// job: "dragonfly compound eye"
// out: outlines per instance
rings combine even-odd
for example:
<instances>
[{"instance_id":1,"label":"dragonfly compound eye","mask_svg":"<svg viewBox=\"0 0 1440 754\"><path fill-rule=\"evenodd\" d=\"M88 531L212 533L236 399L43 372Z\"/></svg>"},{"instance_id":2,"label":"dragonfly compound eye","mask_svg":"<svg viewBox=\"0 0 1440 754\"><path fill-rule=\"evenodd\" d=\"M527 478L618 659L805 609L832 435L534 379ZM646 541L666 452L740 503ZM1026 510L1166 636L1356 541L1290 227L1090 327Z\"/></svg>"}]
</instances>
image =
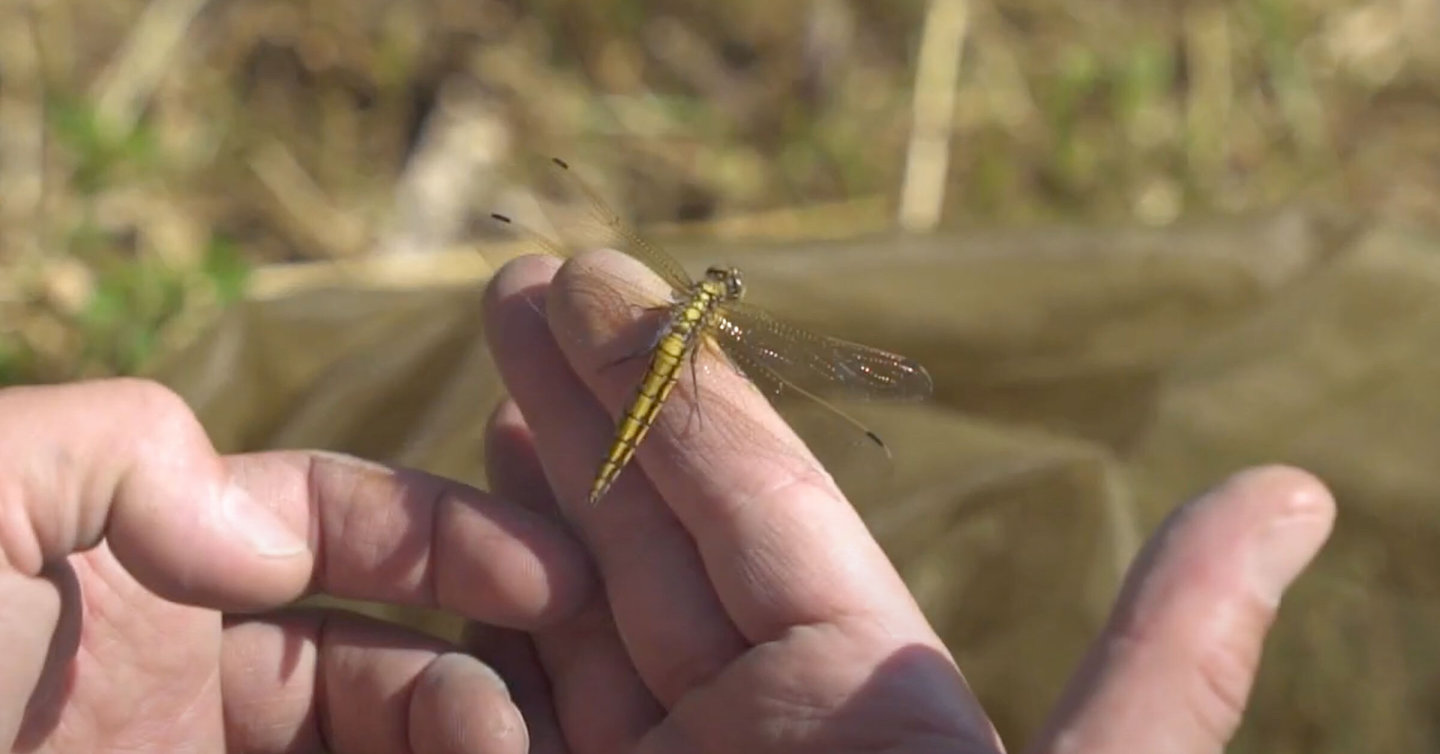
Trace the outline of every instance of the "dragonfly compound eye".
<instances>
[{"instance_id":1,"label":"dragonfly compound eye","mask_svg":"<svg viewBox=\"0 0 1440 754\"><path fill-rule=\"evenodd\" d=\"M726 287L727 296L732 299L737 300L741 298L744 292L744 285L741 273L737 268L730 268L725 271L724 280Z\"/></svg>"}]
</instances>

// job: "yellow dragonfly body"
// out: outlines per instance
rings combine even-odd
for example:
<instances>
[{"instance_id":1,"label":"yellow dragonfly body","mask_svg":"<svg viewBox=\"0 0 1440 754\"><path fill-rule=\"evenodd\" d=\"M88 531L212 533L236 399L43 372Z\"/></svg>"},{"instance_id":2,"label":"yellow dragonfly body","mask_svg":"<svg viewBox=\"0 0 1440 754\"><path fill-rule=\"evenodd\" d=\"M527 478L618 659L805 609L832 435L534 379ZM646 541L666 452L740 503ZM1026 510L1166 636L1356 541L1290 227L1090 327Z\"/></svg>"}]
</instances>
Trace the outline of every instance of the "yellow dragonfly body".
<instances>
[{"instance_id":1,"label":"yellow dragonfly body","mask_svg":"<svg viewBox=\"0 0 1440 754\"><path fill-rule=\"evenodd\" d=\"M596 476L589 494L590 503L595 503L606 493L623 468L630 462L640 443L653 425L660 410L678 381L686 360L692 358L708 332L724 324L722 307L743 297L743 286L738 270L711 267L704 279L695 283L673 307L669 323L656 343L646 372L629 406L618 422L614 440Z\"/></svg>"},{"instance_id":2,"label":"yellow dragonfly body","mask_svg":"<svg viewBox=\"0 0 1440 754\"><path fill-rule=\"evenodd\" d=\"M673 289L666 323L653 343L648 368L628 406L618 420L613 442L601 463L588 496L590 504L598 503L631 460L679 380L685 364L702 348L715 349L772 400L789 391L811 398L888 455L884 442L864 425L827 401L826 396L865 399L911 400L929 398L933 383L924 368L914 361L889 352L817 334L783 322L742 301L746 289L738 269L712 266L699 281L691 278L675 260L630 228L560 159L551 160L565 181L582 195L585 205L583 220L563 226L570 232L564 246L575 252L603 246L619 250L643 262ZM565 257L566 249L537 238L549 252ZM491 215L504 223L513 222L506 215Z\"/></svg>"}]
</instances>

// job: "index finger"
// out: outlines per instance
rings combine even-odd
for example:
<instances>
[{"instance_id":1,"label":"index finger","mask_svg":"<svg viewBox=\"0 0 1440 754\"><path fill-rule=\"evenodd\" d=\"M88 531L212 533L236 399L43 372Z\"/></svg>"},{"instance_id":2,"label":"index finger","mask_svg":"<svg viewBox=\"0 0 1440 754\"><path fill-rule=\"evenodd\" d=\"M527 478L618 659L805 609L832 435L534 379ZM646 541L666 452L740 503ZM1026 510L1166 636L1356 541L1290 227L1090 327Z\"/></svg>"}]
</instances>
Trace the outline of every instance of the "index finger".
<instances>
[{"instance_id":1,"label":"index finger","mask_svg":"<svg viewBox=\"0 0 1440 754\"><path fill-rule=\"evenodd\" d=\"M792 626L860 617L882 621L891 632L940 646L907 588L860 518L798 437L742 375L727 365L704 364L685 371L701 381L698 398L694 385L683 377L635 456L637 462L693 538L718 595L739 629L753 642L769 641ZM596 294L607 280L624 279L665 299L669 290L637 260L605 249L570 260L555 277L547 307L556 339L576 372L613 416L621 414L632 397L645 367L642 359L609 368L653 338L654 332L636 328L633 313L603 305L608 296ZM689 421L690 408L699 400L702 421Z\"/></svg>"}]
</instances>

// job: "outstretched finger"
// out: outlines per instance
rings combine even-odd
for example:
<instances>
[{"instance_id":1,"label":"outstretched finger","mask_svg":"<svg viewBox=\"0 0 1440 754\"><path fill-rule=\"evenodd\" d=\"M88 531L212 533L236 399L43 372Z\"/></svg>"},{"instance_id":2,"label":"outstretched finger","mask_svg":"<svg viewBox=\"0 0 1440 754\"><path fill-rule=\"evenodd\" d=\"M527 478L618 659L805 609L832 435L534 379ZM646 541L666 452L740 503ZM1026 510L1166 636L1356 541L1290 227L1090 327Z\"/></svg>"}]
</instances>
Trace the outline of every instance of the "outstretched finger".
<instances>
[{"instance_id":1,"label":"outstretched finger","mask_svg":"<svg viewBox=\"0 0 1440 754\"><path fill-rule=\"evenodd\" d=\"M614 498L593 506L584 503L584 495L613 430L613 423L568 365L536 300L548 288L555 271L553 258L521 257L501 268L486 292L487 335L500 372L533 437L536 453L559 505L587 543L604 583L615 627L632 664L661 704L671 703L695 685L707 680L746 649L745 640L732 624L712 585L689 533L642 474L622 476ZM610 615L593 616L596 629L609 630Z\"/></svg>"},{"instance_id":2,"label":"outstretched finger","mask_svg":"<svg viewBox=\"0 0 1440 754\"><path fill-rule=\"evenodd\" d=\"M693 384L683 378L636 454L636 461L696 543L707 572L731 618L751 643L770 642L794 626L880 616L896 635L941 647L903 582L862 521L795 434L737 370L709 362L693 372L703 384L697 399ZM637 333L633 313L603 303L614 298L596 294L599 287L621 278L662 298L665 289L638 261L615 252L603 250L578 256L559 271L548 300L551 325L573 369L614 416L624 411L639 382L644 363L606 367L633 350L646 333ZM705 421L689 424L686 409L699 399Z\"/></svg>"},{"instance_id":3,"label":"outstretched finger","mask_svg":"<svg viewBox=\"0 0 1440 754\"><path fill-rule=\"evenodd\" d=\"M1162 527L1132 569L1109 625L1094 645L1034 750L1038 752L1084 751L1090 754L1139 751L1213 752L1222 750L1239 724L1259 663L1263 641L1286 588L1319 551L1331 530L1336 510L1332 497L1318 479L1288 467L1268 467L1245 472L1183 507Z\"/></svg>"}]
</instances>

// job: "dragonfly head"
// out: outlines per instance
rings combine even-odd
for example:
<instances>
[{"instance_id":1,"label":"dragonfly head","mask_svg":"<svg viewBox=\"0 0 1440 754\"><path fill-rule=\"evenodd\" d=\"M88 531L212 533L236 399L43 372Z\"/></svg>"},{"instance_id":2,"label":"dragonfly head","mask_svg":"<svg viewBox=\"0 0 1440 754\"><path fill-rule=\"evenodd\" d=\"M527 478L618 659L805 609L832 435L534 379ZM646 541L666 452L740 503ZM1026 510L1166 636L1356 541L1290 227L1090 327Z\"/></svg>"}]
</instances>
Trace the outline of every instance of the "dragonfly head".
<instances>
[{"instance_id":1,"label":"dragonfly head","mask_svg":"<svg viewBox=\"0 0 1440 754\"><path fill-rule=\"evenodd\" d=\"M707 279L722 286L725 297L729 300L738 300L742 298L744 293L744 285L741 273L736 267L721 267L715 266L707 269L706 274Z\"/></svg>"}]
</instances>

